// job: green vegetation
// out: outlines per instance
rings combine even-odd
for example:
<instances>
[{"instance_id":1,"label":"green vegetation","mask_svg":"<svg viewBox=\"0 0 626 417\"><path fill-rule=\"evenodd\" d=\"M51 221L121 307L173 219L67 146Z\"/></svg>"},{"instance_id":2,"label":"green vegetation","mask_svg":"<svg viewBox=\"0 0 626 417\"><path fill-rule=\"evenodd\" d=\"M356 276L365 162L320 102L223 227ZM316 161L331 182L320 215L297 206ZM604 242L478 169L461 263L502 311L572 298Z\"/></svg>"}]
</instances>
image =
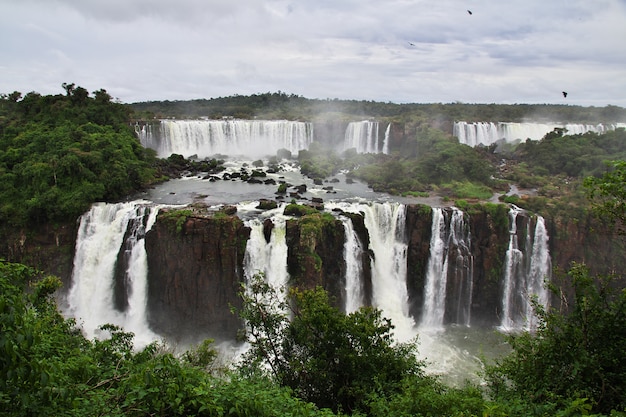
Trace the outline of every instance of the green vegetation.
<instances>
[{"instance_id":1,"label":"green vegetation","mask_svg":"<svg viewBox=\"0 0 626 417\"><path fill-rule=\"evenodd\" d=\"M83 87L64 84L66 95L42 96L36 93L29 93L21 99L20 93L0 97L0 222L16 226L71 219L83 214L94 201L115 201L158 180L162 177L153 166L156 160L153 152L142 147L129 124L130 115L128 106L113 102L105 90L97 90L92 98Z\"/></svg>"},{"instance_id":2,"label":"green vegetation","mask_svg":"<svg viewBox=\"0 0 626 417\"><path fill-rule=\"evenodd\" d=\"M506 105L492 104L440 103L415 103L401 104L367 101L328 99L309 99L296 95L279 91L274 93L265 93L183 101L158 101L135 103L131 104L137 115L145 119L175 117L179 119L205 117L216 119L227 117L246 119L258 118L266 119L311 120L318 118L388 118L397 122L418 121L464 120L468 122L493 121L522 122L540 115L543 121L565 120L575 123L588 123L613 122L626 119L626 109L615 106L597 107L587 107L564 105L520 104Z\"/></svg>"},{"instance_id":3,"label":"green vegetation","mask_svg":"<svg viewBox=\"0 0 626 417\"><path fill-rule=\"evenodd\" d=\"M477 388L452 389L445 386L435 378L424 374L424 363L416 360L416 343L401 344L394 341L392 334L393 324L382 316L379 310L367 307L346 315L331 305L326 292L319 288L306 291L290 290L291 302L281 301L277 290L268 285L261 276L257 276L242 293L244 306L240 314L248 324L245 335L251 347L246 356L243 369L247 375L262 374L283 386L289 387L297 397L315 403L318 407L329 408L336 412L358 415L384 416L395 415L478 415L485 404L481 394Z\"/></svg>"},{"instance_id":4,"label":"green vegetation","mask_svg":"<svg viewBox=\"0 0 626 417\"><path fill-rule=\"evenodd\" d=\"M624 186L626 183L626 161L614 161L610 163L612 169L600 177L587 177L584 182L588 195L592 202L594 210L599 217L603 218L615 223L621 233L625 234L624 227L626 224L626 190Z\"/></svg>"},{"instance_id":5,"label":"green vegetation","mask_svg":"<svg viewBox=\"0 0 626 417\"><path fill-rule=\"evenodd\" d=\"M83 416L102 415L123 417L152 415L167 416L268 416L282 415L303 416L332 415L292 396L290 391L262 378L242 378L232 373L226 378L210 372L215 352L208 341L178 358L167 352L157 343L138 350L133 348L133 335L110 325L103 325L101 330L109 332L110 337L102 340L86 340L71 320L65 320L57 311L51 295L59 285L59 280L52 277L40 278L36 271L23 265L0 262L0 416Z\"/></svg>"},{"instance_id":6,"label":"green vegetation","mask_svg":"<svg viewBox=\"0 0 626 417\"><path fill-rule=\"evenodd\" d=\"M159 219L167 224L171 225L172 229L169 230L175 230L178 234L182 233L182 227L186 222L189 216L192 216L195 212L191 209L172 209L170 210L162 210L159 216Z\"/></svg>"},{"instance_id":7,"label":"green vegetation","mask_svg":"<svg viewBox=\"0 0 626 417\"><path fill-rule=\"evenodd\" d=\"M626 415L626 291L613 289L610 279L591 279L585 267L577 265L569 272L575 290L574 299L564 304L570 311L544 310L535 303L540 324L537 332L508 336L513 353L485 367L486 391L476 386L452 388L424 372L424 363L416 359L417 342L397 343L392 336L393 324L376 309L366 307L347 315L332 306L327 293L318 288L304 291L293 288L286 299L257 275L241 294L244 303L238 314L248 322L243 336L252 346L241 362L232 370L215 368L216 353L209 339L177 358L156 343L139 350L133 347L133 335L109 324L101 327L110 337L92 341L84 338L73 321L61 317L51 296L61 283L56 277L44 277L28 266L1 261L0 268L0 416L56 415L71 416L98 415L121 416L273 416L277 415L310 416L352 415L357 416L525 416Z\"/></svg>"},{"instance_id":8,"label":"green vegetation","mask_svg":"<svg viewBox=\"0 0 626 417\"><path fill-rule=\"evenodd\" d=\"M317 145L304 152L300 152L299 158L302 172L312 178L327 178L342 169L350 170L350 176L367 182L375 191L395 194L423 196L435 191L442 195L463 198L487 199L493 195L493 190L502 185L493 180L496 171L485 150L462 145L450 136L439 130L428 128L421 128L416 134L416 138L396 153L392 155L377 154L373 155L360 155L348 149L340 159L334 152Z\"/></svg>"},{"instance_id":9,"label":"green vegetation","mask_svg":"<svg viewBox=\"0 0 626 417\"><path fill-rule=\"evenodd\" d=\"M536 334L525 333L507 337L514 352L487 369L487 380L491 397L508 407L507 415L556 415L558 410L568 410L574 405L579 409L570 411L580 414L595 413L609 414L613 411L626 411L626 290L612 289L610 278L593 279L583 265L574 265L569 274L574 290L574 300L566 300L572 312L544 311L538 303L533 304L540 320L540 326Z\"/></svg>"}]
</instances>

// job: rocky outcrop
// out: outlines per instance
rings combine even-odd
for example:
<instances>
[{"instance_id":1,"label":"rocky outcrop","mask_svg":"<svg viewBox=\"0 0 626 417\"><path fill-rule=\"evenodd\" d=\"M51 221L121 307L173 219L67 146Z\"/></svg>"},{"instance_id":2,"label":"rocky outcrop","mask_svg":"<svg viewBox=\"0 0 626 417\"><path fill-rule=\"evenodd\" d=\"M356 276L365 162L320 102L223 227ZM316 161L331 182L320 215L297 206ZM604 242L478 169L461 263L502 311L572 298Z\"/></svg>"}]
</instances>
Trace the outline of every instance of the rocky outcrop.
<instances>
[{"instance_id":1,"label":"rocky outcrop","mask_svg":"<svg viewBox=\"0 0 626 417\"><path fill-rule=\"evenodd\" d=\"M345 287L345 261L343 255L345 236L344 228L340 220L327 213L312 213L296 219L288 220L286 224L286 239L288 250L287 265L291 280L291 284L303 288L313 288L317 286L323 286L329 293L336 306L341 306L342 292Z\"/></svg>"},{"instance_id":2,"label":"rocky outcrop","mask_svg":"<svg viewBox=\"0 0 626 417\"><path fill-rule=\"evenodd\" d=\"M14 230L4 226L2 233L2 244L0 248L0 257L10 262L18 262L31 266L48 274L52 274L61 278L64 288L69 288L71 281L71 277L75 244L78 224L74 221L66 223L43 224L35 228Z\"/></svg>"},{"instance_id":3,"label":"rocky outcrop","mask_svg":"<svg viewBox=\"0 0 626 417\"><path fill-rule=\"evenodd\" d=\"M214 338L233 339L241 325L240 319L230 312L231 306L239 308L241 301L238 296L243 280L243 262L245 247L250 231L239 218L221 213L215 216L205 215L198 216L182 214L170 218L165 211L160 213L156 223L146 236L149 274L148 287L148 321L151 327L159 333L175 339L183 335L192 335L199 340L209 335Z\"/></svg>"}]
</instances>

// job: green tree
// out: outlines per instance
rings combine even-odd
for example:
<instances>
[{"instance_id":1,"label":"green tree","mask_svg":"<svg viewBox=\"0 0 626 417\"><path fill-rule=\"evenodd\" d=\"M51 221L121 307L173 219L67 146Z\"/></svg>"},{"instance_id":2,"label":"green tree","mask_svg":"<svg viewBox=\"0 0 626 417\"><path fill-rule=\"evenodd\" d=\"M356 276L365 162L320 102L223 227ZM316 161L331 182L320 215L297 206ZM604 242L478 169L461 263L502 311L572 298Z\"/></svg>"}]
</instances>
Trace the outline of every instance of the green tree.
<instances>
[{"instance_id":1,"label":"green tree","mask_svg":"<svg viewBox=\"0 0 626 417\"><path fill-rule=\"evenodd\" d=\"M368 402L378 397L386 398L401 391L403 382L407 377L424 375L423 363L416 359L415 344L399 344L394 341L392 334L393 327L390 321L382 317L379 309L363 308L353 313L346 315L330 304L327 293L320 288L303 291L296 289L290 291L290 302L279 300L277 291L264 281L262 276L256 276L249 285L249 290L242 293L244 303L239 315L247 321L247 338L251 346L245 363L253 369L267 368L274 379L284 386L291 388L296 396L324 408L345 412L368 411Z\"/></svg>"},{"instance_id":2,"label":"green tree","mask_svg":"<svg viewBox=\"0 0 626 417\"><path fill-rule=\"evenodd\" d=\"M589 177L585 179L584 184L595 211L600 217L608 220L615 224L622 234L626 234L626 161L614 161L609 164L611 170L600 177Z\"/></svg>"},{"instance_id":3,"label":"green tree","mask_svg":"<svg viewBox=\"0 0 626 417\"><path fill-rule=\"evenodd\" d=\"M613 410L626 411L626 290L615 289L610 278L590 277L587 268L582 265L574 265L569 273L574 293L574 299L569 301L569 313L553 310L545 311L538 303L534 303L535 310L540 320L540 324L536 334L527 332L517 335L509 335L508 342L512 348L512 353L488 367L486 373L490 394L498 401L504 404L515 404L518 410L517 415L548 413L566 409L573 404L588 405L592 412L608 414Z\"/></svg>"}]
</instances>

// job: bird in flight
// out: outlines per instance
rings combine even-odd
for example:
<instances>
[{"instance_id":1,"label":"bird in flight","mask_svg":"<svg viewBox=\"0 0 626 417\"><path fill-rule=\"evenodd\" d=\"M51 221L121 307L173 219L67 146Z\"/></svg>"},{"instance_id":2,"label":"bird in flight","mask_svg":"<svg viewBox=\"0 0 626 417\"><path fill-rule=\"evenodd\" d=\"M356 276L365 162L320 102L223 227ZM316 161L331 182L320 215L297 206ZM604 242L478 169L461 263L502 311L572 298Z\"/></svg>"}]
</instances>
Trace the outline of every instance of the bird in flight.
<instances>
[{"instance_id":1,"label":"bird in flight","mask_svg":"<svg viewBox=\"0 0 626 417\"><path fill-rule=\"evenodd\" d=\"M411 42L408 42L410 46L415 46L415 44Z\"/></svg>"},{"instance_id":2,"label":"bird in flight","mask_svg":"<svg viewBox=\"0 0 626 417\"><path fill-rule=\"evenodd\" d=\"M568 94L566 91L563 91L562 93L564 98L566 98Z\"/></svg>"},{"instance_id":3,"label":"bird in flight","mask_svg":"<svg viewBox=\"0 0 626 417\"><path fill-rule=\"evenodd\" d=\"M471 10L468 9L467 11L469 15L472 15L473 14Z\"/></svg>"}]
</instances>

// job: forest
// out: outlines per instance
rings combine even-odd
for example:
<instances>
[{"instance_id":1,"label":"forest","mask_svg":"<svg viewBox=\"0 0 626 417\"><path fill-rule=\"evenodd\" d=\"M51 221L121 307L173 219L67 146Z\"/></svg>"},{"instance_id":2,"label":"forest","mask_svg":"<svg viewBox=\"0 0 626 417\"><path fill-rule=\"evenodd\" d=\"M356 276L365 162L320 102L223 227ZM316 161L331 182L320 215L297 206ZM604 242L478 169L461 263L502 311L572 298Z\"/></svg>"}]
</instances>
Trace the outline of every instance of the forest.
<instances>
[{"instance_id":1,"label":"forest","mask_svg":"<svg viewBox=\"0 0 626 417\"><path fill-rule=\"evenodd\" d=\"M393 323L369 306L346 315L333 306L323 289L290 290L288 304L259 276L240 295L243 307L232 311L248 324L240 336L252 347L238 364L220 364L212 339L181 353L160 342L136 348L132 334L103 322L104 339L86 340L75 321L62 317L53 298L61 280L26 265L0 260L0 416L60 415L160 416L441 416L626 416L626 290L612 286L615 276L592 277L584 265L573 265L564 278L574 290L570 297L561 299L569 308L544 310L537 302L534 307L540 323L536 332L507 335L511 354L484 365L483 385L448 386L438 377L425 373L425 364L415 358L420 343L398 343L393 336ZM460 205L483 201L512 184L538 190L534 197L511 195L501 198L537 212L573 215L596 212L621 231L626 215L626 133L623 128L603 134L568 135L557 129L538 142L528 141L497 152L494 148L469 148L434 126L436 120L522 120L537 114L579 122L626 120L626 109L531 105L406 104L309 100L282 92L187 102L117 104L104 89L92 92L72 84L63 84L64 94L46 96L16 92L0 96L0 221L3 229L34 230L46 223L72 222L95 201L116 201L194 165L178 156L163 161L139 144L132 127L135 120L157 117L221 117L312 118L332 112L337 117L360 114L399 118L416 124L416 137L395 155L340 154L315 146L297 156L304 174L324 179L345 168L377 190L398 194L438 193Z\"/></svg>"}]
</instances>

